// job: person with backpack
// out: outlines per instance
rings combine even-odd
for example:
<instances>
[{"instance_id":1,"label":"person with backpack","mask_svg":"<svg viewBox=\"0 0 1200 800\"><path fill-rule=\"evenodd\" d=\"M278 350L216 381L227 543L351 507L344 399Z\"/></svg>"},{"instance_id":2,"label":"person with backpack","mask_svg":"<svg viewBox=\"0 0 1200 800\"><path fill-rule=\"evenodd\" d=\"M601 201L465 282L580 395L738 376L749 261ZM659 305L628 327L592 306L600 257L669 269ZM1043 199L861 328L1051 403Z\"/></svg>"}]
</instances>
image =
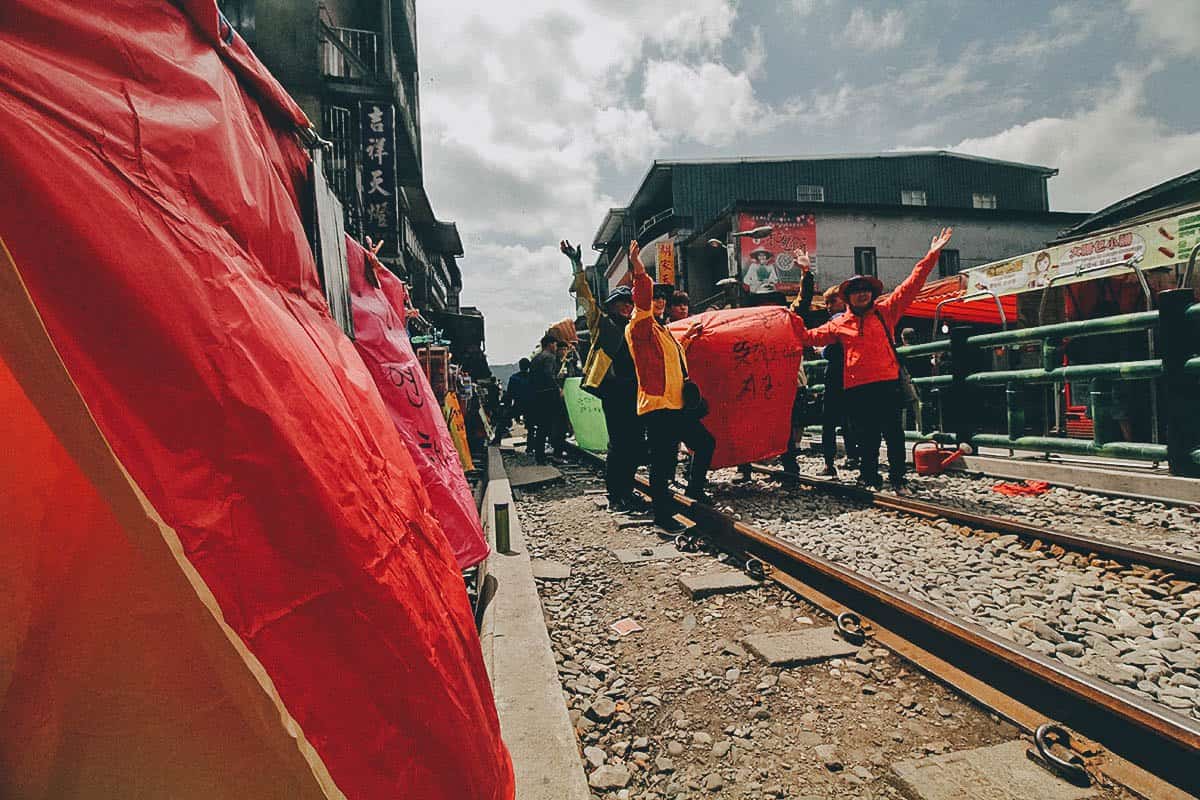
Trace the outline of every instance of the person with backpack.
<instances>
[{"instance_id":1,"label":"person with backpack","mask_svg":"<svg viewBox=\"0 0 1200 800\"><path fill-rule=\"evenodd\" d=\"M843 349L843 395L860 462L860 481L869 488L880 489L882 484L879 473L879 450L881 438L887 443L890 486L897 492L905 490L906 450L901 414L907 400L910 381L896 350L894 329L907 308L912 304L938 261L940 251L951 240L953 228L944 228L931 241L929 251L915 266L909 276L890 293L884 294L882 283L875 276L857 275L841 283L838 293L847 305L847 312L814 329L801 328L801 344L812 346L828 346L839 342Z\"/></svg>"},{"instance_id":2,"label":"person with backpack","mask_svg":"<svg viewBox=\"0 0 1200 800\"><path fill-rule=\"evenodd\" d=\"M600 398L609 440L605 469L605 480L608 506L611 511L641 512L646 510L646 503L634 491L636 470L646 457L646 430L637 413L637 381L633 362L625 336L625 330L634 309L633 292L629 286L618 286L607 295L602 308L597 304L583 272L581 247L562 240L559 248L571 261L575 277L573 291L584 306L591 342L580 388Z\"/></svg>"},{"instance_id":3,"label":"person with backpack","mask_svg":"<svg viewBox=\"0 0 1200 800\"><path fill-rule=\"evenodd\" d=\"M686 494L697 501L710 502L704 491L716 441L701 422L706 407L696 385L687 380L686 352L693 341L703 333L703 327L697 320L678 341L656 317L653 308L654 286L640 257L640 247L635 239L629 246L629 260L633 276L633 294L635 309L624 334L634 363L637 382L637 413L646 426L649 448L651 496L655 524L669 535L679 532L683 527L673 516L670 484L675 472L680 441L694 451Z\"/></svg>"}]
</instances>

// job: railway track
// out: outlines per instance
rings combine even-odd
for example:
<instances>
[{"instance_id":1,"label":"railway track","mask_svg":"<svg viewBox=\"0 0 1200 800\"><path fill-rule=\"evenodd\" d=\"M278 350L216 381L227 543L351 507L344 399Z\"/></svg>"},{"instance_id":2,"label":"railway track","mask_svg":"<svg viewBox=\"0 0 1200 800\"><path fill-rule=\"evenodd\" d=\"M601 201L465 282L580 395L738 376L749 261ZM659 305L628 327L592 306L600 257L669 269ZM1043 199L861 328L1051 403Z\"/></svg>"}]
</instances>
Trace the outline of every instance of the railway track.
<instances>
[{"instance_id":1,"label":"railway track","mask_svg":"<svg viewBox=\"0 0 1200 800\"><path fill-rule=\"evenodd\" d=\"M1200 720L1025 646L972 621L778 535L735 519L734 515L675 494L680 513L696 525L689 532L741 561L750 572L774 580L837 617L850 611L872 636L921 668L1031 733L1054 726L1065 732L1058 747L1050 748L1050 759L1060 761L1059 769L1080 779L1083 771L1103 775L1148 798L1189 797L1200 792ZM1168 575L1197 575L1197 564L1190 559L1059 532L1055 541L1045 529L912 499L865 492L861 489L803 476L799 483L835 494L847 502L926 520L941 518L969 526L1042 541L1128 563L1148 563ZM604 458L580 452L596 466L601 466Z\"/></svg>"},{"instance_id":2,"label":"railway track","mask_svg":"<svg viewBox=\"0 0 1200 800\"><path fill-rule=\"evenodd\" d=\"M752 469L783 481L820 490L828 494L880 508L928 519L940 518L962 525L1016 535L1024 541L1041 541L1082 553L1103 556L1125 564L1140 564L1161 569L1169 573L1193 580L1200 580L1200 559L1181 554L1170 553L1124 544L1100 537L1070 533L998 516L977 514L952 506L934 503L906 496L873 491L857 485L786 472L779 468L755 464Z\"/></svg>"}]
</instances>

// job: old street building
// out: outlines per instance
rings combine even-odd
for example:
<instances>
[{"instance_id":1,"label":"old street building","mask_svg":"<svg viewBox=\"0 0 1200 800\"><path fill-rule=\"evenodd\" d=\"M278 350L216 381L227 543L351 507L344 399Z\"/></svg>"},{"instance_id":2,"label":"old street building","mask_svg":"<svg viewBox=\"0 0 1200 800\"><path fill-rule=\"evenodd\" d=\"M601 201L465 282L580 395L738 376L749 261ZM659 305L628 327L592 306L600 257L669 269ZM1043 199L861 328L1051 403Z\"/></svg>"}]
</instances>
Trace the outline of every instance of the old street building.
<instances>
[{"instance_id":1,"label":"old street building","mask_svg":"<svg viewBox=\"0 0 1200 800\"><path fill-rule=\"evenodd\" d=\"M455 223L437 220L423 182L415 2L411 0L218 0L222 12L305 111L325 141L325 176L344 207L345 229L353 236L383 242L379 258L410 286L413 302L429 322L446 333L457 359L473 373L486 374L482 318L477 309L459 307L462 279L457 260L464 248Z\"/></svg>"},{"instance_id":2,"label":"old street building","mask_svg":"<svg viewBox=\"0 0 1200 800\"><path fill-rule=\"evenodd\" d=\"M597 289L620 282L627 271L626 250L629 239L638 238L652 272L664 258L674 268L675 283L689 291L697 308L724 295L717 282L732 276L751 293L775 290L794 295L801 277L791 261L793 248L804 246L816 267L818 286L830 286L856 273L877 275L888 287L900 282L926 250L932 233L943 224L955 226L953 246L943 252L937 276L948 277L961 270L1039 247L1085 216L1050 211L1046 186L1056 169L937 151L789 158L734 158L654 162L627 206L609 211L592 242L600 257L592 270ZM775 228L769 236L734 238L732 234L766 225Z\"/></svg>"}]
</instances>

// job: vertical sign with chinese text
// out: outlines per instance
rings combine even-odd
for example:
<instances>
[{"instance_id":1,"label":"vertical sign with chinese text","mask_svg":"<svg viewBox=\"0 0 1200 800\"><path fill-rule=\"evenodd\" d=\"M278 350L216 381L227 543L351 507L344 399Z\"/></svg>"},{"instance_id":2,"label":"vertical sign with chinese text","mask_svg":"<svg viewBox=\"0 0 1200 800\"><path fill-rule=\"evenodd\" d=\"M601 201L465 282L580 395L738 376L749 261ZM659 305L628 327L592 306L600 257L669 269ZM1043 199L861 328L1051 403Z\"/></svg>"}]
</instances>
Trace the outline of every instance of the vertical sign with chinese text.
<instances>
[{"instance_id":1,"label":"vertical sign with chinese text","mask_svg":"<svg viewBox=\"0 0 1200 800\"><path fill-rule=\"evenodd\" d=\"M674 242L668 240L657 244L657 282L674 285L676 280L675 269L675 257Z\"/></svg>"},{"instance_id":2,"label":"vertical sign with chinese text","mask_svg":"<svg viewBox=\"0 0 1200 800\"><path fill-rule=\"evenodd\" d=\"M396 162L395 111L391 103L365 101L360 103L361 171L364 233L374 241L384 243L379 253L381 257L398 257L399 209L397 193Z\"/></svg>"}]
</instances>

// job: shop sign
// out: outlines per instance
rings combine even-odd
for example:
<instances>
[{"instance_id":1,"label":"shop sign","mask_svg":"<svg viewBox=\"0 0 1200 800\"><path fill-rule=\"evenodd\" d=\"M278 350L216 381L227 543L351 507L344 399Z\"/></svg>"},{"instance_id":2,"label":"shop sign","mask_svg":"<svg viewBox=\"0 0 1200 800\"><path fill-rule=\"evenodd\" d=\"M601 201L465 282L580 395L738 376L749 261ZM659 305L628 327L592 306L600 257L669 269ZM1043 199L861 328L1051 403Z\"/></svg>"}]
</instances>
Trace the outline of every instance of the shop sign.
<instances>
[{"instance_id":1,"label":"shop sign","mask_svg":"<svg viewBox=\"0 0 1200 800\"><path fill-rule=\"evenodd\" d=\"M674 285L676 281L675 256L674 244L671 240L657 243L657 282Z\"/></svg>"},{"instance_id":2,"label":"shop sign","mask_svg":"<svg viewBox=\"0 0 1200 800\"><path fill-rule=\"evenodd\" d=\"M1056 286L1128 273L1135 262L1143 270L1170 266L1185 259L1200 235L1200 212L1192 212L1112 231L1082 240L1028 253L1021 256L964 270L968 291L1006 295L1042 289L1052 284Z\"/></svg>"},{"instance_id":3,"label":"shop sign","mask_svg":"<svg viewBox=\"0 0 1200 800\"><path fill-rule=\"evenodd\" d=\"M399 256L399 208L396 172L396 158L395 109L391 104L365 101L360 103L360 127L363 218L363 232L375 242L384 242L378 256L387 258Z\"/></svg>"}]
</instances>

